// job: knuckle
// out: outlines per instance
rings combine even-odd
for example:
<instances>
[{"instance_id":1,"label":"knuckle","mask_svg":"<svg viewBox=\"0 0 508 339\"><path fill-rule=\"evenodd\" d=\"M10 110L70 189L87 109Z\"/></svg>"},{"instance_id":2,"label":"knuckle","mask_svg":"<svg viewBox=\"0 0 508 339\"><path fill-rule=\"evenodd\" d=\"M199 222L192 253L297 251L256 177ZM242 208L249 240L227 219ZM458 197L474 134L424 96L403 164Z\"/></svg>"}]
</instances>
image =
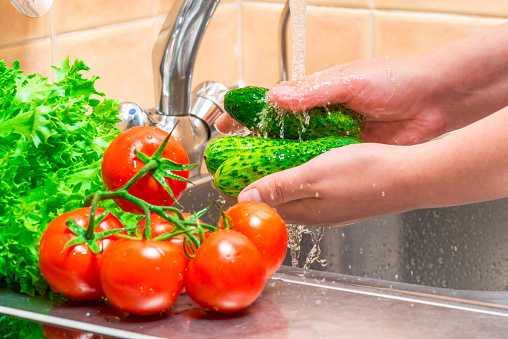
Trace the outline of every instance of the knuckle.
<instances>
[{"instance_id":1,"label":"knuckle","mask_svg":"<svg viewBox=\"0 0 508 339\"><path fill-rule=\"evenodd\" d=\"M282 184L276 179L270 179L268 182L269 201L274 205L277 205L282 203L285 202L285 193Z\"/></svg>"}]
</instances>

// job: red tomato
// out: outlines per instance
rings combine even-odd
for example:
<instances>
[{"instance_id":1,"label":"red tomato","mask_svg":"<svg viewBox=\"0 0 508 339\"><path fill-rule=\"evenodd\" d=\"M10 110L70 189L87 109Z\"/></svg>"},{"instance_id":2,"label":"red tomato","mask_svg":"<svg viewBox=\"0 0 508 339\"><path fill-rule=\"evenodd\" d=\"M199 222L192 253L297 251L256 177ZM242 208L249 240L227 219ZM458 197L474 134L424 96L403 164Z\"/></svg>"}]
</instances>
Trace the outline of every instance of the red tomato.
<instances>
[{"instance_id":1,"label":"red tomato","mask_svg":"<svg viewBox=\"0 0 508 339\"><path fill-rule=\"evenodd\" d=\"M104 153L101 170L103 182L108 190L114 190L122 186L132 178L144 167L144 163L135 155L135 149L151 157L169 134L155 127L142 126L140 127L133 127L123 132L114 139ZM175 202L161 184L154 179L152 175L146 175L139 179L128 191L132 195L146 201L151 204L159 206L171 205ZM188 156L184 148L174 137L170 137L163 153L163 157L174 161L180 164L189 164ZM180 198L187 186L186 181L165 178L176 199ZM126 201L118 199L114 201L125 211L137 213L142 213L141 209ZM175 174L185 178L189 178L189 170L184 171L174 171Z\"/></svg>"},{"instance_id":2,"label":"red tomato","mask_svg":"<svg viewBox=\"0 0 508 339\"><path fill-rule=\"evenodd\" d=\"M188 265L185 281L186 292L195 302L204 307L221 313L231 313L244 309L253 303L261 293L266 279L266 269L261 254L254 244L246 237L240 233L232 230L220 230L213 233L197 250L194 258Z\"/></svg>"},{"instance_id":3,"label":"red tomato","mask_svg":"<svg viewBox=\"0 0 508 339\"><path fill-rule=\"evenodd\" d=\"M44 278L54 291L76 300L90 300L97 299L103 296L99 275L100 266L104 253L94 254L86 243L66 247L66 244L77 236L66 226L67 219L73 218L80 227L86 228L90 220L90 208L86 207L62 214L50 222L41 239L39 249L39 267ZM96 233L124 227L121 223L113 214L108 214L100 224L96 226ZM114 242L118 240L118 236L113 235L107 238L97 242L103 252ZM104 209L96 208L95 220L103 213Z\"/></svg>"},{"instance_id":4,"label":"red tomato","mask_svg":"<svg viewBox=\"0 0 508 339\"><path fill-rule=\"evenodd\" d=\"M175 225L161 216L157 214L152 212L150 215L150 227L151 237L155 238L162 235L167 233L171 233L174 229ZM180 234L170 239L171 242L177 245L183 249L184 235ZM137 225L143 226L139 230L142 235L145 230L146 218L142 218ZM195 253L195 247L194 244L191 251L188 244L186 244L186 248L188 253ZM183 212L184 219L186 220L193 215L188 213ZM204 230L205 234L205 238L211 235L209 231ZM196 237L199 238L199 234L195 234Z\"/></svg>"},{"instance_id":5,"label":"red tomato","mask_svg":"<svg viewBox=\"0 0 508 339\"><path fill-rule=\"evenodd\" d=\"M233 223L232 229L243 234L253 242L262 254L267 271L267 275L270 276L280 267L286 255L287 247L287 230L286 225L282 217L277 213L276 209L262 202L246 201L234 205L227 210L226 214L232 219Z\"/></svg>"},{"instance_id":6,"label":"red tomato","mask_svg":"<svg viewBox=\"0 0 508 339\"><path fill-rule=\"evenodd\" d=\"M113 306L122 311L137 315L153 315L164 311L172 306L177 299L183 286L184 271L186 267L186 258L181 248L169 242L161 241L134 239L123 239L114 243L105 254L100 273L101 282L105 295Z\"/></svg>"}]
</instances>

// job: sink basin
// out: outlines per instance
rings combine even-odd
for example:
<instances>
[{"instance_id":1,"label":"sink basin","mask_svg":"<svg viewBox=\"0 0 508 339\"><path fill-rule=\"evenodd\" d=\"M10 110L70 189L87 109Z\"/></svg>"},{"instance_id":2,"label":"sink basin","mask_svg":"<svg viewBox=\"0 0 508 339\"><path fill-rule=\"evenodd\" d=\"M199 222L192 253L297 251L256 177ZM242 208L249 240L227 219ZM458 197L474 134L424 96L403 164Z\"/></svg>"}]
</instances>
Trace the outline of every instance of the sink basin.
<instances>
[{"instance_id":1,"label":"sink basin","mask_svg":"<svg viewBox=\"0 0 508 339\"><path fill-rule=\"evenodd\" d=\"M30 297L17 292L9 286L0 283L0 315L25 319L41 330L41 324L81 331L82 337L141 338L147 339L180 338L310 338L413 338L446 337L451 338L504 337L508 328L508 293L497 291L479 291L463 290L470 287L504 290L502 263L503 238L500 234L504 213L500 213L505 202L499 202L456 208L414 212L378 219L339 229L309 228L308 232L325 231L320 243L322 249L321 258L328 260L328 265L311 264L320 270L296 268L283 265L267 282L258 300L248 308L233 314L219 314L203 309L183 293L170 309L158 315L147 317L130 316L115 309L104 300L83 302L52 300L45 296ZM189 188L180 201L186 212L198 211L211 203L211 199L220 200L220 196L211 186L210 178L195 180L196 186ZM309 235L305 233L301 242L302 263L313 244ZM221 215L216 207L200 219L206 222L214 223ZM285 261L291 263L291 250Z\"/></svg>"},{"instance_id":2,"label":"sink basin","mask_svg":"<svg viewBox=\"0 0 508 339\"><path fill-rule=\"evenodd\" d=\"M455 207L419 210L375 219L340 228L325 228L323 236L319 244L321 249L320 258L327 260L327 265L323 266L317 261L310 265L311 269L355 276L444 288L467 290L490 291L506 291L508 287L508 233L506 227L508 216L508 200L503 199L489 202ZM210 203L209 196L219 200L220 196L212 187L208 177L196 182L196 186L189 189L182 198L181 203L190 210L199 210ZM314 244L309 234L301 236L299 266L304 267L306 257ZM291 266L291 254L289 250L283 265ZM215 208L210 217L216 220L220 217ZM310 232L317 232L317 227L306 227Z\"/></svg>"}]
</instances>

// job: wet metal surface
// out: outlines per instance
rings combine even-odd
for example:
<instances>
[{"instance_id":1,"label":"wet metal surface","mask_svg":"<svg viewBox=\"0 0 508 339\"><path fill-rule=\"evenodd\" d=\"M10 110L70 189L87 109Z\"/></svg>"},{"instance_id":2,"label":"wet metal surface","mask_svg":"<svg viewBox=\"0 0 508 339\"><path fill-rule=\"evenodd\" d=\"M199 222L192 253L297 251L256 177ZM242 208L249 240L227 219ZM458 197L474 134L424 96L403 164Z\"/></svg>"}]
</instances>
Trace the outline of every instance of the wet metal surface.
<instances>
[{"instance_id":1,"label":"wet metal surface","mask_svg":"<svg viewBox=\"0 0 508 339\"><path fill-rule=\"evenodd\" d=\"M438 289L329 273L284 267L268 280L262 294L252 306L242 312L226 315L210 312L196 305L186 295L182 295L169 311L159 316L145 317L130 316L117 311L105 302L68 302L56 304L43 297L31 298L12 291L4 287L0 291L0 313L64 327L90 332L114 338L292 338L424 338L437 337L460 338L477 338L482 337L503 338L508 330L508 301L503 292L475 292Z\"/></svg>"},{"instance_id":2,"label":"wet metal surface","mask_svg":"<svg viewBox=\"0 0 508 339\"><path fill-rule=\"evenodd\" d=\"M447 209L418 211L374 220L339 229L327 229L321 243L323 258L328 260L327 272L283 266L266 284L262 294L252 306L242 312L226 315L210 312L193 303L186 295L182 295L170 310L158 316L148 317L131 316L116 310L106 302L53 302L44 297L27 297L0 284L0 313L33 321L97 334L107 338L311 338L428 338L437 337L460 338L505 338L508 331L508 292L503 292L506 282L506 232L502 232L508 212L502 210L507 201L502 201ZM206 177L186 192L180 201L188 212L198 211L220 197ZM204 222L214 222L220 217L215 208ZM307 253L305 235L302 242L302 261Z\"/></svg>"}]
</instances>

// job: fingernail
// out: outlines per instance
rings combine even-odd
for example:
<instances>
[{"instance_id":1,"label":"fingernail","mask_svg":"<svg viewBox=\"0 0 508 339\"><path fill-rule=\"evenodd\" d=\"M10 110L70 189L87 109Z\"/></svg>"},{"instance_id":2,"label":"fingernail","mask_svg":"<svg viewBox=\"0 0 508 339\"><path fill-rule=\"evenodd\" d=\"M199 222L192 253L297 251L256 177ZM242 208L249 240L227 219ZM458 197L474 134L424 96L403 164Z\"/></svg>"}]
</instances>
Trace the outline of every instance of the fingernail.
<instances>
[{"instance_id":1,"label":"fingernail","mask_svg":"<svg viewBox=\"0 0 508 339\"><path fill-rule=\"evenodd\" d=\"M263 202L258 190L255 188L253 188L241 193L238 197L238 202L247 201L252 201Z\"/></svg>"}]
</instances>

